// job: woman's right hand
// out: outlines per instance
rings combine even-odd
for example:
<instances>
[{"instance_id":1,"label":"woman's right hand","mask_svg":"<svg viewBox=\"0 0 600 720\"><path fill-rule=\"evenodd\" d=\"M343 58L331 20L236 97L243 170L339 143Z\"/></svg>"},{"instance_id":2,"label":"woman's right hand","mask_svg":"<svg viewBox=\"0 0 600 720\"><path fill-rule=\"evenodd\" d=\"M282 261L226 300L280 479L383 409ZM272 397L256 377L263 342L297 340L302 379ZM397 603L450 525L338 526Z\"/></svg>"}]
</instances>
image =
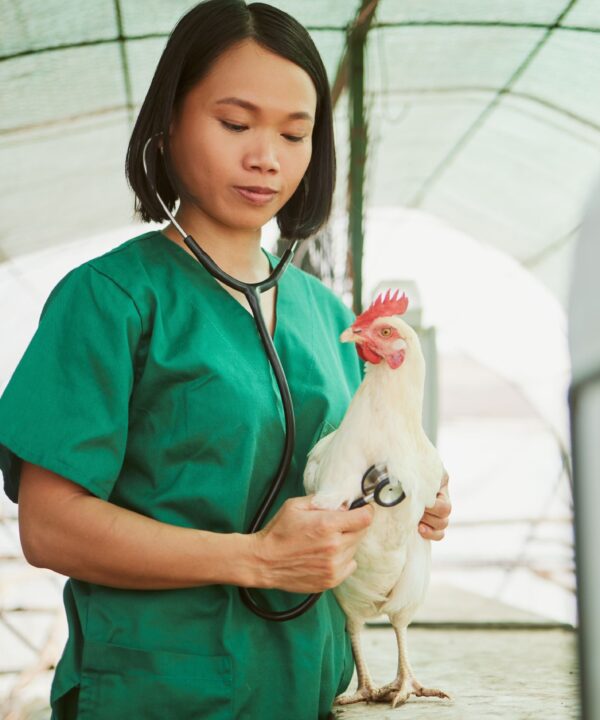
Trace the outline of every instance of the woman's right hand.
<instances>
[{"instance_id":1,"label":"woman's right hand","mask_svg":"<svg viewBox=\"0 0 600 720\"><path fill-rule=\"evenodd\" d=\"M269 523L260 531L248 537L255 560L256 580L253 587L276 588L292 592L311 593L320 592L335 587L355 571L357 565L354 557L358 544L363 537L373 518L373 508L369 505L353 510L324 510L311 507L311 496L288 499Z\"/></svg>"}]
</instances>

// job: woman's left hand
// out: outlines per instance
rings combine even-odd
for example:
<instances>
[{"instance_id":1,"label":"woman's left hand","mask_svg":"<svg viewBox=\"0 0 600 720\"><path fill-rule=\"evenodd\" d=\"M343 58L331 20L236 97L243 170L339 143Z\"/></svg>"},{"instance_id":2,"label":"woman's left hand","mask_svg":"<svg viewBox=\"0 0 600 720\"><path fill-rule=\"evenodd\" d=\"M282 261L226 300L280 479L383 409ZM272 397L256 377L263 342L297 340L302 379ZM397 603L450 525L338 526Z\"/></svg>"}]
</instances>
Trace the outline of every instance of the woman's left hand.
<instances>
[{"instance_id":1,"label":"woman's left hand","mask_svg":"<svg viewBox=\"0 0 600 720\"><path fill-rule=\"evenodd\" d=\"M431 508L427 508L419 523L418 529L421 536L426 539L438 541L443 539L447 527L449 523L448 518L452 508L448 490L448 474L446 473L436 497L435 503Z\"/></svg>"}]
</instances>

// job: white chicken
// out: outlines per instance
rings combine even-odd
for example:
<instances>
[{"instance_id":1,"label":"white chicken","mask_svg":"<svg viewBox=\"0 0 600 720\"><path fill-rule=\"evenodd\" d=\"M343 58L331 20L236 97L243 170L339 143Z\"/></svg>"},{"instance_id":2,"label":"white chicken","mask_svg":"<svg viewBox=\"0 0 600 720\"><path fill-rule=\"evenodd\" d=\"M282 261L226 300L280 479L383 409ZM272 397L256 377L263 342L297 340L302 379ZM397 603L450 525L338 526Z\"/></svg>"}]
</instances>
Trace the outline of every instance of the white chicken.
<instances>
[{"instance_id":1,"label":"white chicken","mask_svg":"<svg viewBox=\"0 0 600 720\"><path fill-rule=\"evenodd\" d=\"M450 698L444 691L424 687L416 680L407 655L406 629L425 596L430 576L431 552L430 541L420 537L417 527L425 508L432 506L446 472L438 453L422 429L422 413L425 373L425 363L417 333L399 316L407 310L408 298L389 291L373 302L340 337L341 342L356 342L359 356L366 362L364 379L352 400L338 429L321 439L309 454L303 483L308 494L314 493L313 506L329 509L348 507L361 493L361 480L365 471L373 465L385 463L391 477L399 480L407 497L395 507L375 507L374 518L356 553L357 570L333 591L347 616L359 686L354 694L337 697L336 705L364 701L391 702L394 708L412 695ZM396 680L381 688L375 688L362 654L359 635L366 619L387 613L396 634L398 646L398 667Z\"/></svg>"}]
</instances>

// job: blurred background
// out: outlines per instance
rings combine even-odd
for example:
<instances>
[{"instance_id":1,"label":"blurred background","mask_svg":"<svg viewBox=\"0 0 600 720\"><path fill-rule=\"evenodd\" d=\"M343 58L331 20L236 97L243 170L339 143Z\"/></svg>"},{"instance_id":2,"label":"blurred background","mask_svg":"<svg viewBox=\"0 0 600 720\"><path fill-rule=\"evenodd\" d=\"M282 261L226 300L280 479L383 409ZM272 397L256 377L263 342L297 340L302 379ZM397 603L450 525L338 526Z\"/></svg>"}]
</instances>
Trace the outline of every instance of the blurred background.
<instances>
[{"instance_id":1,"label":"blurred background","mask_svg":"<svg viewBox=\"0 0 600 720\"><path fill-rule=\"evenodd\" d=\"M307 26L327 66L335 104L338 173L334 211L329 226L300 247L294 262L319 276L357 312L383 287L403 287L411 299L410 321L419 331L427 357L426 430L438 447L449 472L453 512L445 540L435 544L432 586L416 626L486 630L480 642L489 643L493 629L518 630L524 668L527 647L547 633L560 633L561 640L547 656L560 655L560 665L546 672L548 698L561 686L560 708L552 701L553 713L529 699L531 716L508 710L497 717L576 717L578 712L575 632L578 623L573 522L573 483L568 396L572 378L568 314L575 253L586 207L600 171L600 2L591 0L271 0ZM186 0L0 0L0 393L7 383L37 325L40 310L51 289L68 270L145 230L133 217L133 197L124 180L125 151L131 127L171 28L194 3ZM66 633L61 600L64 577L26 565L19 546L16 507L3 495L0 500L0 713L8 718L47 717L47 693ZM280 254L283 246L274 223L265 228L263 246Z\"/></svg>"}]
</instances>

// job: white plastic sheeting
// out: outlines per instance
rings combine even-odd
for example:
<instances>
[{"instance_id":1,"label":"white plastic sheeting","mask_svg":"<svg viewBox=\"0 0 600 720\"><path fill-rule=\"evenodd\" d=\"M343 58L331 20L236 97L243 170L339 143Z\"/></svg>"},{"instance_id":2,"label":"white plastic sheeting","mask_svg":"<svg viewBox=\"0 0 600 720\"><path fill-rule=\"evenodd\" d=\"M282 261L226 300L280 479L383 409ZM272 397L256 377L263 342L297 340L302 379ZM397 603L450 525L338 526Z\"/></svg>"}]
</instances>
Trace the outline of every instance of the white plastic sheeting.
<instances>
[{"instance_id":1,"label":"white plastic sheeting","mask_svg":"<svg viewBox=\"0 0 600 720\"><path fill-rule=\"evenodd\" d=\"M549 0L507 1L379 0L366 51L366 89L370 143L367 165L366 205L372 207L411 207L424 209L480 242L508 252L532 272L565 304L573 244L586 194L600 164L600 4L591 0ZM0 260L125 225L132 220L132 200L123 177L124 155L132 120L144 95L168 32L193 3L188 0L99 0L84 4L69 0L22 0L0 4L0 83L4 105L0 120L0 214ZM333 81L344 46L347 26L355 17L360 0L272 0L309 27ZM343 95L335 112L340 166L336 202L343 208L347 167L347 107Z\"/></svg>"}]
</instances>

